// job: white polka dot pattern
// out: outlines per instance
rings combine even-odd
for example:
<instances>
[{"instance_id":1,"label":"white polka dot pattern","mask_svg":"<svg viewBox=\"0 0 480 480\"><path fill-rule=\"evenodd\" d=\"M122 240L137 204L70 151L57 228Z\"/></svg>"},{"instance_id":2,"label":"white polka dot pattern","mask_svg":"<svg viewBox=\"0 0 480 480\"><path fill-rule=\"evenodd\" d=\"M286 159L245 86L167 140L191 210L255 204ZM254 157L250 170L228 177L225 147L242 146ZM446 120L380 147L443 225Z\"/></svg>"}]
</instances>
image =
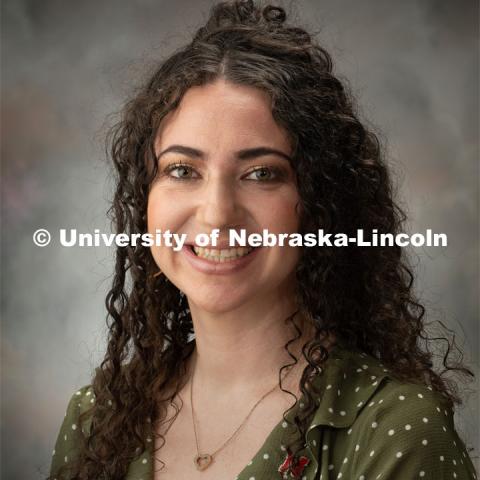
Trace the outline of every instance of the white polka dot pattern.
<instances>
[{"instance_id":1,"label":"white polka dot pattern","mask_svg":"<svg viewBox=\"0 0 480 480\"><path fill-rule=\"evenodd\" d=\"M297 479L302 480L319 480L346 479L350 480L439 479L477 480L472 462L461 439L454 428L453 413L445 398L428 386L397 382L379 361L368 355L335 348L322 374L315 378L320 392L318 404L307 431L305 448L298 453L308 460ZM72 395L53 451L50 475L54 476L58 468L72 461L76 455L80 435L89 435L90 423L80 424L78 416L96 401L90 385L81 388ZM307 405L303 399L280 421L270 434L262 447L237 476L232 476L237 480L269 480L279 477L278 468L285 460L289 420ZM138 458L132 462L125 480L151 480L153 440L149 436L146 440L147 451L140 452L137 448ZM113 405L110 399L105 407L112 409ZM156 454L161 458L161 451Z\"/></svg>"}]
</instances>

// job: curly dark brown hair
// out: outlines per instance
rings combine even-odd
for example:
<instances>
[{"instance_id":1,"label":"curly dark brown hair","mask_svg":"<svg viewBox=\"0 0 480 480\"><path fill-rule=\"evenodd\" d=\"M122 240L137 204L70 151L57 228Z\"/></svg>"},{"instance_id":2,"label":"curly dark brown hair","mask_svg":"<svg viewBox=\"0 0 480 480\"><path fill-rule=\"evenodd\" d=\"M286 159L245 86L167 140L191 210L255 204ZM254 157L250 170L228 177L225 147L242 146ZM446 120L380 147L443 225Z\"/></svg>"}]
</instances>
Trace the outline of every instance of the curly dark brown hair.
<instances>
[{"instance_id":1,"label":"curly dark brown hair","mask_svg":"<svg viewBox=\"0 0 480 480\"><path fill-rule=\"evenodd\" d=\"M107 137L108 153L113 161L117 177L116 193L109 211L116 233L147 233L147 202L150 186L157 173L154 140L162 119L176 108L187 90L222 78L234 84L252 86L267 92L271 99L273 117L288 133L294 146L293 159L302 206L301 233L316 232L320 228L332 233L354 234L360 228L367 232L399 234L406 217L393 198L393 187L381 145L376 135L361 123L351 94L334 74L331 56L303 29L288 23L285 9L271 5L261 6L250 0L218 3L212 7L208 21L195 34L192 41L163 61L150 79L126 105L121 118ZM109 335L106 355L91 381L96 402L81 418L91 417L92 423L90 435L85 437L77 460L51 475L58 479L120 479L125 477L129 463L146 450L145 438L157 435L165 444L165 438L153 428L165 419L167 408L185 379L186 361L194 348L192 320L185 295L164 276L152 277L158 269L148 247L138 245L118 248L113 285L106 298ZM349 347L359 349L379 359L402 381L426 384L447 397L452 405L462 403L455 381L443 375L450 371L466 377L475 375L458 359L452 364L447 361L453 349L460 351L444 326L441 338L429 338L424 317L425 309L413 295L414 276L405 253L399 246L384 247L304 248L296 271L298 308L306 313L316 333L301 349L307 363L299 385L307 403L295 418L298 436L287 449L295 455L305 443L306 428L317 404L310 391L312 372L320 372L329 354L320 339L332 332ZM446 341L447 349L442 353L443 371L434 372L435 352L429 348L430 341ZM284 346L294 361L282 367L279 372L298 361L288 348L293 339ZM172 386L175 393L168 398L158 398ZM299 339L303 331L295 324Z\"/></svg>"}]
</instances>

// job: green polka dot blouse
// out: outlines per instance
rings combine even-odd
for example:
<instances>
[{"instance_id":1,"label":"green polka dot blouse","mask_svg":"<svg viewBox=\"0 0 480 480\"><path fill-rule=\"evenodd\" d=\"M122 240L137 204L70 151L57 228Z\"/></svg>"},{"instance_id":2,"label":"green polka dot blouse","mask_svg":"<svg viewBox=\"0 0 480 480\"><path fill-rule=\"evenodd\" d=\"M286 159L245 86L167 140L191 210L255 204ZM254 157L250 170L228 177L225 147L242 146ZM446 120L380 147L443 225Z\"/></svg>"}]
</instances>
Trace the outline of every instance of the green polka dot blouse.
<instances>
[{"instance_id":1,"label":"green polka dot blouse","mask_svg":"<svg viewBox=\"0 0 480 480\"><path fill-rule=\"evenodd\" d=\"M477 479L473 464L463 442L455 430L453 413L444 396L426 386L402 383L392 377L380 361L362 352L347 350L338 344L331 352L322 372L314 378L323 393L307 431L305 448L299 453L300 463L293 476L284 472L290 461L285 448L286 440L293 430L293 418L297 409L304 408L303 395L296 407L286 414L287 423L283 418L270 433L259 451L235 478L235 480L272 480L276 479L323 480L339 479L352 480L406 480L419 479L442 480L450 479L465 480ZM96 400L88 384L75 392L71 398L53 452L50 475L54 478L58 468L76 455L77 441L80 435L88 435L90 427L87 422L81 429L76 418ZM153 441L147 437L147 450L131 463L125 480L153 480Z\"/></svg>"}]
</instances>

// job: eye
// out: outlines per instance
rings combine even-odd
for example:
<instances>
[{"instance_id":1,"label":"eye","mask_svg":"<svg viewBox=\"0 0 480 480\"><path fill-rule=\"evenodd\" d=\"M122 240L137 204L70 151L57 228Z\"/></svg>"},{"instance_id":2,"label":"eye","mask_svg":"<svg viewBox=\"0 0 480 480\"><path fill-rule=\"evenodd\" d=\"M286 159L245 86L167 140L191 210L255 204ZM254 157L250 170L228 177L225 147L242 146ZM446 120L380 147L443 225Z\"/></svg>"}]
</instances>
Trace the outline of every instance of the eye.
<instances>
[{"instance_id":1,"label":"eye","mask_svg":"<svg viewBox=\"0 0 480 480\"><path fill-rule=\"evenodd\" d=\"M175 180L186 180L196 178L191 176L194 171L190 165L183 163L177 163L167 166L164 170L164 174L168 175L171 178ZM177 172L177 175L171 175L172 172Z\"/></svg>"},{"instance_id":2,"label":"eye","mask_svg":"<svg viewBox=\"0 0 480 480\"><path fill-rule=\"evenodd\" d=\"M275 181L281 179L282 173L279 169L271 167L263 166L262 167L258 167L253 170L248 174L246 178L250 177L253 173L254 177L253 179L258 181L263 182Z\"/></svg>"}]
</instances>

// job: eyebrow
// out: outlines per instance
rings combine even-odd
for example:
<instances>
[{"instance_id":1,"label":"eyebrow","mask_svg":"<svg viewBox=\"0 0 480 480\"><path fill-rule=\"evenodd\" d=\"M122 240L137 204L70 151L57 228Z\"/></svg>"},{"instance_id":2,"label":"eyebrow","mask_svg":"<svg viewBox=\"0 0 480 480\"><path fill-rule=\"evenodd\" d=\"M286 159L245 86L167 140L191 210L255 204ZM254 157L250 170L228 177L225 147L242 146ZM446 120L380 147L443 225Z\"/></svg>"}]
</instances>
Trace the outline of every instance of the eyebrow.
<instances>
[{"instance_id":1,"label":"eyebrow","mask_svg":"<svg viewBox=\"0 0 480 480\"><path fill-rule=\"evenodd\" d=\"M243 149L235 152L235 157L239 160L248 160L268 155L277 155L291 163L292 159L286 154L278 150L268 147L262 147L264 146L247 149ZM157 155L157 160L167 153L172 152L183 154L195 158L204 159L205 155L203 151L190 147L176 144L170 146Z\"/></svg>"}]
</instances>

